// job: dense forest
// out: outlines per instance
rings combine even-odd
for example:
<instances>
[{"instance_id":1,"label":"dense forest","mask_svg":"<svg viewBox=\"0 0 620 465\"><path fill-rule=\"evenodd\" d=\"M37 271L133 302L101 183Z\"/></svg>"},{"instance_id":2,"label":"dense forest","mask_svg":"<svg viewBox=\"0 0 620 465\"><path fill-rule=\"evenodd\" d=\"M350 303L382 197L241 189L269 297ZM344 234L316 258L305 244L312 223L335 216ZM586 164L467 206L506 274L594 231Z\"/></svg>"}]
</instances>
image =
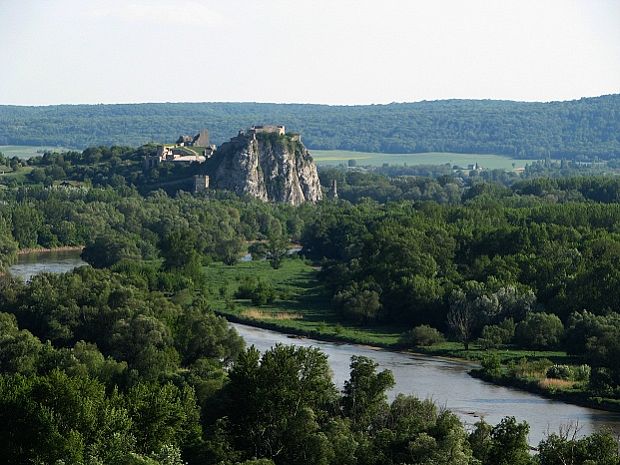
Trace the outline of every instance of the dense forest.
<instances>
[{"instance_id":1,"label":"dense forest","mask_svg":"<svg viewBox=\"0 0 620 465\"><path fill-rule=\"evenodd\" d=\"M481 422L467 429L453 413L411 396L400 395L388 403L386 393L393 384L393 376L362 356L351 359L350 377L340 393L333 383L325 355L315 349L278 346L263 354L243 347L243 342L213 310L203 272L214 260L234 264L248 241L262 241L273 256L278 240L300 240L308 255L324 265L321 273L345 321L354 320L363 325L377 319L390 319L419 330L412 336L421 337L419 322L467 343L466 336L487 338L490 346L515 343L531 347L563 344L568 337L576 355L592 369L591 384L598 394L616 397L618 382L618 272L618 243L619 210L607 201L620 192L619 184L602 177L552 181L528 181L509 188L485 184L464 190L449 202L403 200L391 203L334 201L294 208L244 199L153 193L144 198L131 188L24 187L2 191L0 216L3 264L10 263L19 247L85 244L83 256L91 265L64 275L41 274L25 285L5 273L0 279L0 437L4 463L129 464L163 465L198 464L292 465L297 464L472 464L558 465L564 463L618 465L617 441L605 431L581 439L557 432L542 441L532 457L527 440L528 425L508 417L495 426ZM452 325L450 314L472 317L465 326ZM566 192L563 199L545 193Z\"/></svg>"},{"instance_id":2,"label":"dense forest","mask_svg":"<svg viewBox=\"0 0 620 465\"><path fill-rule=\"evenodd\" d=\"M508 416L500 424L466 427L454 414L427 401L403 394L388 402L386 393L393 385L393 376L362 356L351 360L350 377L341 393L333 383L325 355L318 350L280 346L262 354L245 344L217 312L216 301L250 300L257 308L287 296L262 279L236 281L234 292L210 286L206 272L215 265L233 268L246 250L275 270L288 260L307 260L340 323L361 328L385 325L402 329L401 347L426 347L447 339L460 346L489 351L481 363L485 376L505 379L537 370L591 402L617 407L620 402L620 181L617 177L577 176L517 178L485 173L465 179L438 168L429 176L387 176L378 172L330 169L320 171L325 190L337 179L341 198L296 207L262 202L220 191L195 194L141 188L154 182L188 175L180 171L141 171L142 149L101 147L33 159L23 181L0 188L0 266L6 271L20 249L84 246L82 257L89 264L64 275L41 274L25 284L4 273L0 278L0 437L3 463L157 465L421 464L522 465L590 464L619 465L618 443L611 433L603 432L582 438L554 431L531 451L527 441L528 425ZM563 351L566 364L538 358L502 361L496 355L510 349L529 355L541 350ZM302 245L301 259L287 256L290 242ZM2 159L8 165L21 161Z\"/></svg>"},{"instance_id":3,"label":"dense forest","mask_svg":"<svg viewBox=\"0 0 620 465\"><path fill-rule=\"evenodd\" d=\"M612 95L564 102L539 103L481 100L454 100L359 106L239 103L183 103L104 105L66 105L39 107L0 106L0 145L55 145L76 148L98 145L124 145L135 146L150 142L172 142L181 134L195 132L206 126L210 130L213 142L222 143L246 126L271 122L285 125L291 130L302 133L307 146L314 149L336 149L396 153L432 152L493 153L523 158L612 159L620 155L620 95Z\"/></svg>"}]
</instances>

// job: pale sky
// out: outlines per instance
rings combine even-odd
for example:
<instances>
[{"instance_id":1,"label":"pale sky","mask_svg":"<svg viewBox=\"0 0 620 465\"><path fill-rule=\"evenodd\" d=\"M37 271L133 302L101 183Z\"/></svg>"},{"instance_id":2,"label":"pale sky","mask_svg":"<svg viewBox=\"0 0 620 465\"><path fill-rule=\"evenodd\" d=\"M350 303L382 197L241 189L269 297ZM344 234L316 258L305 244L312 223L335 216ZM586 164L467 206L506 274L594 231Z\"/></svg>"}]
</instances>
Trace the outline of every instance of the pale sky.
<instances>
[{"instance_id":1,"label":"pale sky","mask_svg":"<svg viewBox=\"0 0 620 465\"><path fill-rule=\"evenodd\" d=\"M243 0L0 0L0 104L39 105L70 103L182 102L233 101L363 104L461 98L480 98L534 101L565 100L620 92L620 0Z\"/></svg>"}]
</instances>

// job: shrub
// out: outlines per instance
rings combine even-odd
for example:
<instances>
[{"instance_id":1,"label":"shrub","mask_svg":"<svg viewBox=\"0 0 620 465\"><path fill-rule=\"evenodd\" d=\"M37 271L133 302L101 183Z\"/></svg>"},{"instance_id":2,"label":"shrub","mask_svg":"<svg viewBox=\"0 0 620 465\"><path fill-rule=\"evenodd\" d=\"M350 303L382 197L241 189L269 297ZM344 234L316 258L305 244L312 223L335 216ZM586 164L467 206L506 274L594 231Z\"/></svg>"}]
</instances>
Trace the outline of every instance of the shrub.
<instances>
[{"instance_id":1,"label":"shrub","mask_svg":"<svg viewBox=\"0 0 620 465\"><path fill-rule=\"evenodd\" d=\"M589 382L590 377L591 373L591 367L585 363L574 368L574 379L577 381L585 382Z\"/></svg>"},{"instance_id":2,"label":"shrub","mask_svg":"<svg viewBox=\"0 0 620 465\"><path fill-rule=\"evenodd\" d=\"M514 336L515 330L515 325L513 319L507 319L497 325L488 325L483 328L481 338L477 341L483 349L498 348L506 344L510 343Z\"/></svg>"},{"instance_id":3,"label":"shrub","mask_svg":"<svg viewBox=\"0 0 620 465\"><path fill-rule=\"evenodd\" d=\"M242 299L250 299L254 305L260 306L273 303L277 296L275 289L271 284L263 280L251 278L246 278L239 286L235 294L235 298Z\"/></svg>"},{"instance_id":4,"label":"shrub","mask_svg":"<svg viewBox=\"0 0 620 465\"><path fill-rule=\"evenodd\" d=\"M365 284L359 284L355 282L334 295L333 302L339 309L342 316L347 319L362 324L367 324L375 321L378 317L381 307L380 296L378 292L370 286Z\"/></svg>"},{"instance_id":5,"label":"shrub","mask_svg":"<svg viewBox=\"0 0 620 465\"><path fill-rule=\"evenodd\" d=\"M406 343L416 346L428 346L445 341L445 339L441 332L434 328L428 325L420 325L403 334L401 340Z\"/></svg>"},{"instance_id":6,"label":"shrub","mask_svg":"<svg viewBox=\"0 0 620 465\"><path fill-rule=\"evenodd\" d=\"M516 327L516 337L517 341L521 346L534 349L550 349L558 347L564 334L564 328L562 322L556 315L544 313L529 313L523 321Z\"/></svg>"},{"instance_id":7,"label":"shrub","mask_svg":"<svg viewBox=\"0 0 620 465\"><path fill-rule=\"evenodd\" d=\"M523 357L516 363L513 361L509 362L508 367L509 374L514 377L521 378L530 378L534 377L538 378L546 375L547 371L553 364L549 359L545 358L531 361L524 357Z\"/></svg>"},{"instance_id":8,"label":"shrub","mask_svg":"<svg viewBox=\"0 0 620 465\"><path fill-rule=\"evenodd\" d=\"M487 354L482 358L481 363L484 372L493 375L499 375L501 372L501 362L500 358L498 354Z\"/></svg>"},{"instance_id":9,"label":"shrub","mask_svg":"<svg viewBox=\"0 0 620 465\"><path fill-rule=\"evenodd\" d=\"M566 380L571 380L583 382L589 382L591 371L590 365L584 364L579 366L559 365L553 365L548 369L546 374L547 378L550 378Z\"/></svg>"},{"instance_id":10,"label":"shrub","mask_svg":"<svg viewBox=\"0 0 620 465\"><path fill-rule=\"evenodd\" d=\"M567 365L553 365L547 370L546 375L547 378L551 378L567 380L573 379L574 375L575 375L574 371L572 367Z\"/></svg>"}]
</instances>

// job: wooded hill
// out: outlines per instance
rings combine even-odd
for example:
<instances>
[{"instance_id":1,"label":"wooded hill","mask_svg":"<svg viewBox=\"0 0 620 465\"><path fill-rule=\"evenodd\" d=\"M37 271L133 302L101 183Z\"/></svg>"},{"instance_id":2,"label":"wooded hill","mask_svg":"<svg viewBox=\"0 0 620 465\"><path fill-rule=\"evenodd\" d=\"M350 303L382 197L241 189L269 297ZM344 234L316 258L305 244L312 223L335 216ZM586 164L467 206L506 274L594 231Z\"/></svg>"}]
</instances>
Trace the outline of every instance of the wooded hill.
<instances>
[{"instance_id":1,"label":"wooded hill","mask_svg":"<svg viewBox=\"0 0 620 465\"><path fill-rule=\"evenodd\" d=\"M400 153L429 152L495 153L522 158L565 158L581 160L620 158L620 94L563 102L535 103L483 100L451 100L381 105L340 106L297 104L227 103L178 103L91 105L65 105L38 107L0 106L0 145L58 145L79 148L97 145L125 145L136 146L150 141L171 142L180 135L208 127L213 143L222 143L239 130L253 124L272 123L285 124L289 130L302 133L307 146L314 149L335 149Z\"/></svg>"}]
</instances>

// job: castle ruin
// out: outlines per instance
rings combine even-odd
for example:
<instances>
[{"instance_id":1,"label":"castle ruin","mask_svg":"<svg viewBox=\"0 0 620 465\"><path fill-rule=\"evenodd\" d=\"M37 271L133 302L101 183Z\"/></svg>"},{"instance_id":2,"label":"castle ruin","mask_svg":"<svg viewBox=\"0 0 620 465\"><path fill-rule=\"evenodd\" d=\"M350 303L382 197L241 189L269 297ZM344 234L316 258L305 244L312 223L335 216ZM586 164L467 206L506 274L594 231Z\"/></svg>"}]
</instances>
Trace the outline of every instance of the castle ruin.
<instances>
[{"instance_id":1,"label":"castle ruin","mask_svg":"<svg viewBox=\"0 0 620 465\"><path fill-rule=\"evenodd\" d=\"M193 136L183 135L179 137L174 145L158 145L156 154L145 157L144 164L144 169L150 169L164 162L189 163L203 163L215 153L216 146L209 143L209 134L207 129L203 129L197 135Z\"/></svg>"},{"instance_id":2,"label":"castle ruin","mask_svg":"<svg viewBox=\"0 0 620 465\"><path fill-rule=\"evenodd\" d=\"M194 147L209 147L209 133L207 129L202 129L197 135L193 136L184 135L180 136L176 143L177 146Z\"/></svg>"}]
</instances>

